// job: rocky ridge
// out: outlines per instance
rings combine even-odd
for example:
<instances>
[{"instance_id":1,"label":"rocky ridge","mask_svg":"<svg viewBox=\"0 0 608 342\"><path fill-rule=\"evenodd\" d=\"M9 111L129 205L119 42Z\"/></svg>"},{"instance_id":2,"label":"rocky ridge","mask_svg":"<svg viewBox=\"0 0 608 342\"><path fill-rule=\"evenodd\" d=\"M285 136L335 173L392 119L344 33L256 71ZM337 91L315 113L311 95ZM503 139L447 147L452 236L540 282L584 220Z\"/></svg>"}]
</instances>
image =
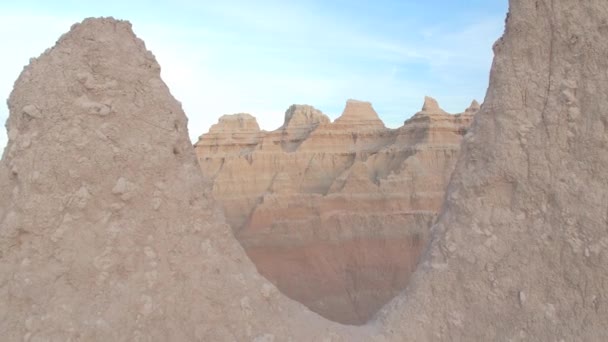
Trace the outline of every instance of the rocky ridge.
<instances>
[{"instance_id":1,"label":"rocky ridge","mask_svg":"<svg viewBox=\"0 0 608 342\"><path fill-rule=\"evenodd\" d=\"M210 132L201 136L195 147L203 173L212 176L214 196L224 210L224 215L259 272L270 280L284 293L327 318L346 324L363 324L387 302L405 288L428 238L429 229L442 203L446 186L457 158L461 140L475 113L470 107L465 113L451 115L442 110L434 99L427 97L422 110L398 129L387 129L369 102L348 100L342 115L332 123L327 116L310 106L293 104L286 112L284 125L272 132L260 131L254 117L247 115L247 125L232 125L244 115L223 116ZM235 143L236 137L256 136L245 143Z\"/></svg>"}]
</instances>

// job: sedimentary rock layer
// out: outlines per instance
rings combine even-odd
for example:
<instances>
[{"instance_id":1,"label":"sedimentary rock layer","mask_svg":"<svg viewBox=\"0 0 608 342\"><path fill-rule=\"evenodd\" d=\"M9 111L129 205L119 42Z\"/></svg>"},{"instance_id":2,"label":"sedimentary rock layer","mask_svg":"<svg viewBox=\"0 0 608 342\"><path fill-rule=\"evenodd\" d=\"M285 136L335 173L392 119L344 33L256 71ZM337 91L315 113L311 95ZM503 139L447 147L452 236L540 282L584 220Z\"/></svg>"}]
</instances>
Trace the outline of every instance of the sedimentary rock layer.
<instances>
[{"instance_id":1,"label":"sedimentary rock layer","mask_svg":"<svg viewBox=\"0 0 608 342\"><path fill-rule=\"evenodd\" d=\"M293 105L286 111L284 125L272 132L260 131L254 117L247 114L224 115L195 145L203 173L212 176L214 196L223 207L225 215L237 237L260 272L275 284L281 291L329 319L348 324L362 324L405 287L423 248L427 244L429 229L442 203L446 186L458 155L461 139L479 105L475 102L464 114L450 115L442 110L434 99L427 97L422 110L398 129L386 129L369 102L349 100L342 115L332 123L324 114L310 106Z\"/></svg>"}]
</instances>

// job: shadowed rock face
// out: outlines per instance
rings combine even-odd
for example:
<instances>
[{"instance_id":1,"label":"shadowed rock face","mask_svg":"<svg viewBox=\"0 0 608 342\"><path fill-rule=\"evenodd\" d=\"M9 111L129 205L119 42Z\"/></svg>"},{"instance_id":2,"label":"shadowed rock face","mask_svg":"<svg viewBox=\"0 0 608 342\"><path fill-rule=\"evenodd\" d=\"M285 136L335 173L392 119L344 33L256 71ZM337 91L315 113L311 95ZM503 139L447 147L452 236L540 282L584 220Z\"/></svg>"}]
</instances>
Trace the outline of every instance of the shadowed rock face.
<instances>
[{"instance_id":1,"label":"shadowed rock face","mask_svg":"<svg viewBox=\"0 0 608 342\"><path fill-rule=\"evenodd\" d=\"M608 340L606 302L608 195L608 84L607 3L603 0L572 1L568 0L538 1L512 0L505 35L495 46L496 55L485 102L468 132L428 248L408 286L363 327L343 326L323 319L285 297L259 276L210 200L203 195L208 187L197 168L194 152L188 142L184 114L159 78L158 65L132 32L128 23L107 19L89 19L76 26L53 47L24 69L9 100L8 144L0 164L0 331L3 340L263 341L546 340ZM116 79L119 91L112 91Z\"/></svg>"},{"instance_id":2,"label":"shadowed rock face","mask_svg":"<svg viewBox=\"0 0 608 342\"><path fill-rule=\"evenodd\" d=\"M369 102L349 100L342 116L333 123L319 111L309 106L294 105L287 110L283 126L274 132L259 132L252 116L247 116L248 125L234 125L243 115L224 116L195 145L203 173L211 175L214 182L214 196L224 208L224 212L236 235L260 273L269 279L284 293L331 320L349 324L362 324L405 287L428 240L429 228L439 210L450 175L458 155L460 141L474 114L474 109L460 115L450 115L441 110L435 100L427 97L423 110L396 130L386 129ZM255 144L246 138L255 136Z\"/></svg>"}]
</instances>

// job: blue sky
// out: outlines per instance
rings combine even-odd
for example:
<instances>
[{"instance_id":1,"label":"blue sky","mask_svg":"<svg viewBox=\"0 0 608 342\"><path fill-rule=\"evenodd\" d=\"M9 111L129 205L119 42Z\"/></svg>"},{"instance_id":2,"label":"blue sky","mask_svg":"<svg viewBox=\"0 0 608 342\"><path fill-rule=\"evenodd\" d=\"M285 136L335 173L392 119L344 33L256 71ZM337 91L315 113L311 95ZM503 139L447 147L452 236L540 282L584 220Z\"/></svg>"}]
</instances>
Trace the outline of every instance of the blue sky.
<instances>
[{"instance_id":1,"label":"blue sky","mask_svg":"<svg viewBox=\"0 0 608 342\"><path fill-rule=\"evenodd\" d=\"M31 57L38 56L75 22L91 16L111 16L132 21L135 32L156 56L162 68L162 76L176 98L181 101L189 120L190 135L194 140L223 114L247 112L256 116L262 128L270 130L281 126L286 108L295 103L313 105L335 119L341 112L348 98L371 101L387 126L398 127L421 107L424 95L436 97L444 109L450 112L461 112L473 99L484 100L492 57L491 45L503 32L507 1L472 0L464 2L451 0L303 1L204 1L184 0L162 1L105 1L59 0L54 1L17 1L0 3L0 36L4 52L0 56L0 96L6 100L18 75ZM9 113L5 104L0 109L0 119L3 123ZM0 135L0 147L5 145L6 137L3 129Z\"/></svg>"}]
</instances>

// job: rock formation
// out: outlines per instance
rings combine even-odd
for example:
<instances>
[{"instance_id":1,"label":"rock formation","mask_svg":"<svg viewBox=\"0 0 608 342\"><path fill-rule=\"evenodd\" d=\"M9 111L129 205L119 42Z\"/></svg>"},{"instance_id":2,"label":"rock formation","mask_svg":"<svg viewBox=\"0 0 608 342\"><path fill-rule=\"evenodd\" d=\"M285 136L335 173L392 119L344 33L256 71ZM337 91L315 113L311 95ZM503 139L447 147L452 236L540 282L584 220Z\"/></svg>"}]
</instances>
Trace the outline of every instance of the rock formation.
<instances>
[{"instance_id":1,"label":"rock formation","mask_svg":"<svg viewBox=\"0 0 608 342\"><path fill-rule=\"evenodd\" d=\"M318 110L311 106L301 105L293 105L286 111L284 123L280 130L281 134L281 146L284 151L291 152L295 151L299 146L319 124L327 124L330 122L329 118Z\"/></svg>"},{"instance_id":2,"label":"rock formation","mask_svg":"<svg viewBox=\"0 0 608 342\"><path fill-rule=\"evenodd\" d=\"M427 96L425 99L422 109L419 113L424 114L431 115L435 115L448 114L440 108L438 102L433 98ZM476 103L475 99L473 103Z\"/></svg>"},{"instance_id":3,"label":"rock formation","mask_svg":"<svg viewBox=\"0 0 608 342\"><path fill-rule=\"evenodd\" d=\"M342 115L332 123L324 114L310 106L294 105L287 110L284 123L277 131L261 132L253 116L240 114L221 117L208 133L201 136L195 148L204 174L209 174L214 182L213 195L223 207L225 216L260 273L268 278L284 293L331 320L348 324L362 324L404 288L428 239L429 229L442 203L446 186L457 157L462 136L468 127L475 111L471 109L460 115L450 115L442 110L434 99L427 97L422 110L397 130L386 129L369 102L348 100ZM247 124L233 125L246 117Z\"/></svg>"},{"instance_id":4,"label":"rock formation","mask_svg":"<svg viewBox=\"0 0 608 342\"><path fill-rule=\"evenodd\" d=\"M184 114L159 78L158 65L125 23L107 19L87 20L73 29L23 71L10 98L9 141L0 166L0 332L6 341L72 340L339 341L468 340L608 340L606 293L608 268L608 129L608 43L608 4L603 0L547 0L541 1L511 0L505 35L497 44L487 97L464 141L432 239L406 291L401 292L374 320L361 327L343 326L323 319L279 294L274 286L260 278L213 205L187 139Z\"/></svg>"},{"instance_id":5,"label":"rock formation","mask_svg":"<svg viewBox=\"0 0 608 342\"><path fill-rule=\"evenodd\" d=\"M0 164L0 333L2 341L188 341L267 340L270 332L280 340L291 334L311 341L328 334L323 330L312 331L306 326L320 325L321 319L281 296L277 290L258 275L210 198L210 188L203 178L188 137L184 113L160 78L160 68L154 57L134 35L129 24L111 19L87 19L60 38L55 46L30 63L21 74L9 99L10 116L7 123L9 141ZM247 117L230 123L248 129ZM271 315L276 326L271 329L265 327ZM235 144L247 142L241 139L235 136Z\"/></svg>"},{"instance_id":6,"label":"rock formation","mask_svg":"<svg viewBox=\"0 0 608 342\"><path fill-rule=\"evenodd\" d=\"M574 2L566 0L534 1L512 0L504 36L494 45L495 56L488 90L484 103L464 141L461 154L450 183L443 211L433 231L433 242L406 291L387 308L381 322L397 336L415 336L419 340L475 340L602 341L608 339L608 308L606 294L608 275L608 138L608 52L608 2L597 0Z\"/></svg>"},{"instance_id":7,"label":"rock formation","mask_svg":"<svg viewBox=\"0 0 608 342\"><path fill-rule=\"evenodd\" d=\"M342 126L347 127L354 131L384 129L385 127L383 123L373 108L370 102L359 101L351 99L347 101L346 106L341 116L335 120L334 126Z\"/></svg>"}]
</instances>

